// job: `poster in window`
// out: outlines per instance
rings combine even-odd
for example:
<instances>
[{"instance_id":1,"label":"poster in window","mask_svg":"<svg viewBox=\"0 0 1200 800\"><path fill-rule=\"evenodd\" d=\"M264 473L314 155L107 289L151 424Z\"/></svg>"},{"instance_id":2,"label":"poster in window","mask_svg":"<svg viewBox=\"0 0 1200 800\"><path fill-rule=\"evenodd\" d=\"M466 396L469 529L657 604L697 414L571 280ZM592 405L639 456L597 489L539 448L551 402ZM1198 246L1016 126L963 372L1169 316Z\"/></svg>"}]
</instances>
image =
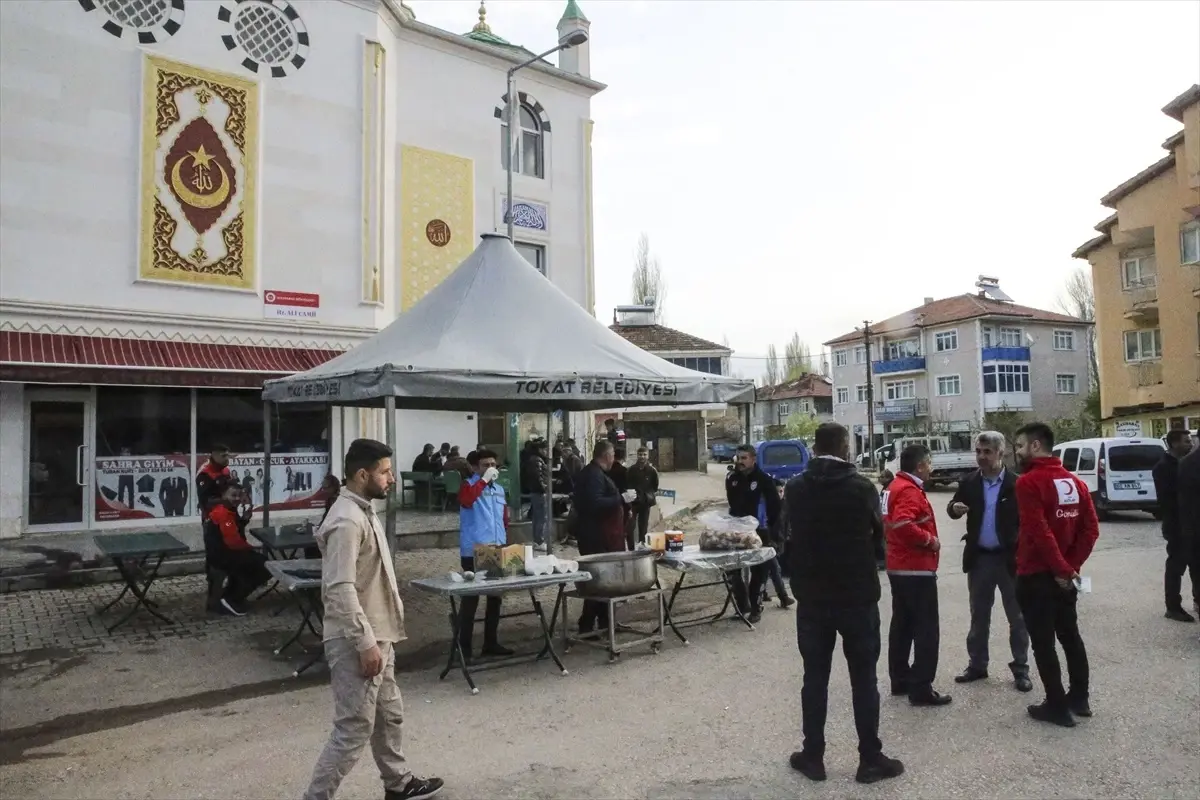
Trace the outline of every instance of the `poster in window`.
<instances>
[{"instance_id":1,"label":"poster in window","mask_svg":"<svg viewBox=\"0 0 1200 800\"><path fill-rule=\"evenodd\" d=\"M321 484L329 471L330 459L328 453L315 452L296 454L272 454L270 476L271 510L302 510L323 508L326 498ZM265 477L262 452L232 456L229 462L231 478L241 486L249 495L254 511L261 511L263 506Z\"/></svg>"},{"instance_id":2,"label":"poster in window","mask_svg":"<svg viewBox=\"0 0 1200 800\"><path fill-rule=\"evenodd\" d=\"M179 517L188 515L193 485L188 454L98 458L95 464L95 520L108 521Z\"/></svg>"}]
</instances>

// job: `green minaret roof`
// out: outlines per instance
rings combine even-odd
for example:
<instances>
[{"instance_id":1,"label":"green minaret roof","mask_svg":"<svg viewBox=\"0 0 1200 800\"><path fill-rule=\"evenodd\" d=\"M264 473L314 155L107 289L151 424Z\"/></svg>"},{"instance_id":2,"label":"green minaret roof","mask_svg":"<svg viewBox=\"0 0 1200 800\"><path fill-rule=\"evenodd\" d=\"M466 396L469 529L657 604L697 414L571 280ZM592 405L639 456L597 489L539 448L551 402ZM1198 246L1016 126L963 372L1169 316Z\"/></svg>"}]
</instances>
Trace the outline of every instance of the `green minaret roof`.
<instances>
[{"instance_id":1,"label":"green minaret roof","mask_svg":"<svg viewBox=\"0 0 1200 800\"><path fill-rule=\"evenodd\" d=\"M585 22L590 22L579 7L575 0L568 0L567 6L560 21L565 20L577 20Z\"/></svg>"}]
</instances>

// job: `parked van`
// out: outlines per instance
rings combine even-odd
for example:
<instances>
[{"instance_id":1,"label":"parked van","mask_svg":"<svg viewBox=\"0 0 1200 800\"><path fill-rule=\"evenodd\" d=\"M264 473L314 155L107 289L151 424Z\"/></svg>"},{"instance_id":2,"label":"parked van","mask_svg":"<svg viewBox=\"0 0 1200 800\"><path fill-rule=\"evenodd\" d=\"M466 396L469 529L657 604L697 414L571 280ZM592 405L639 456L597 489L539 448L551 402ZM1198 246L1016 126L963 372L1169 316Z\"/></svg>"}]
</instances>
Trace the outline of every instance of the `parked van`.
<instances>
[{"instance_id":1,"label":"parked van","mask_svg":"<svg viewBox=\"0 0 1200 800\"><path fill-rule=\"evenodd\" d=\"M1087 485L1099 516L1104 519L1110 511L1127 510L1142 510L1159 517L1159 506L1151 470L1162 458L1166 448L1162 440L1155 438L1095 438L1058 443L1052 453L1062 460L1064 468L1073 473Z\"/></svg>"},{"instance_id":2,"label":"parked van","mask_svg":"<svg viewBox=\"0 0 1200 800\"><path fill-rule=\"evenodd\" d=\"M786 481L804 471L809 460L809 452L802 440L775 440L756 443L757 462L764 472L777 481Z\"/></svg>"}]
</instances>

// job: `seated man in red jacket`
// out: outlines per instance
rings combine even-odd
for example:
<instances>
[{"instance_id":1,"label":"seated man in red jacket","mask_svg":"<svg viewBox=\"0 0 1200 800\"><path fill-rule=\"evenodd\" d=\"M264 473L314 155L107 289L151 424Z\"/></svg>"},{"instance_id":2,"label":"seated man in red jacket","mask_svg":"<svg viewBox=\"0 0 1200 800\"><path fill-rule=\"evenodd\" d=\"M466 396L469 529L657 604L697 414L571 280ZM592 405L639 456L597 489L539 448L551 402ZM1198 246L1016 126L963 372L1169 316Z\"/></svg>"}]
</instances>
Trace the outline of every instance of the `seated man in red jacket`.
<instances>
[{"instance_id":1,"label":"seated man in red jacket","mask_svg":"<svg viewBox=\"0 0 1200 800\"><path fill-rule=\"evenodd\" d=\"M1052 430L1043 423L1031 423L1016 431L1015 457L1022 474L1016 483L1019 523L1016 594L1026 625L1038 672L1047 694L1044 703L1027 707L1029 715L1034 719L1073 728L1075 715L1089 717L1089 668L1085 646L1079 632L1076 612L1079 572L1099 537L1098 519L1087 486L1063 467L1060 460L1051 455L1054 439ZM1070 691L1064 691L1055 642L1056 638L1063 646L1070 683Z\"/></svg>"},{"instance_id":2,"label":"seated man in red jacket","mask_svg":"<svg viewBox=\"0 0 1200 800\"><path fill-rule=\"evenodd\" d=\"M889 632L888 653L889 676L893 695L907 694L913 706L942 706L951 702L951 698L931 688L937 669L940 638L937 579L940 545L934 513L923 487L932 470L930 450L923 445L914 443L904 448L900 456L900 470L880 497L886 536L886 565L891 589L893 609Z\"/></svg>"},{"instance_id":3,"label":"seated man in red jacket","mask_svg":"<svg viewBox=\"0 0 1200 800\"><path fill-rule=\"evenodd\" d=\"M250 519L250 506L246 503L246 510L240 514L237 509L243 501L244 491L236 485L230 484L224 488L219 503L211 508L204 524L204 536L207 559L211 565L227 573L228 581L217 611L239 617L245 614L245 601L252 592L270 580L270 574L265 567L265 556L250 545L245 537L245 529Z\"/></svg>"}]
</instances>

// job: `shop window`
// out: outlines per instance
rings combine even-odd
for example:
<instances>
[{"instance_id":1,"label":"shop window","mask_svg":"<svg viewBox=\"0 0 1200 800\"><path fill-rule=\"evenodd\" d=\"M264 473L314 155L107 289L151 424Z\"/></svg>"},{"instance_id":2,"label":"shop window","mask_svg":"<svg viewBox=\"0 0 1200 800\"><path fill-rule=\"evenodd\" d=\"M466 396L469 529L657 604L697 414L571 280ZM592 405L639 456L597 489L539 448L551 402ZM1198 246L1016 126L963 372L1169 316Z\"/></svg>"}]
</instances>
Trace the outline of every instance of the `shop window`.
<instances>
[{"instance_id":1,"label":"shop window","mask_svg":"<svg viewBox=\"0 0 1200 800\"><path fill-rule=\"evenodd\" d=\"M112 521L187 516L192 513L191 436L192 412L190 389L182 389L102 386L97 388L95 449L95 520Z\"/></svg>"}]
</instances>

